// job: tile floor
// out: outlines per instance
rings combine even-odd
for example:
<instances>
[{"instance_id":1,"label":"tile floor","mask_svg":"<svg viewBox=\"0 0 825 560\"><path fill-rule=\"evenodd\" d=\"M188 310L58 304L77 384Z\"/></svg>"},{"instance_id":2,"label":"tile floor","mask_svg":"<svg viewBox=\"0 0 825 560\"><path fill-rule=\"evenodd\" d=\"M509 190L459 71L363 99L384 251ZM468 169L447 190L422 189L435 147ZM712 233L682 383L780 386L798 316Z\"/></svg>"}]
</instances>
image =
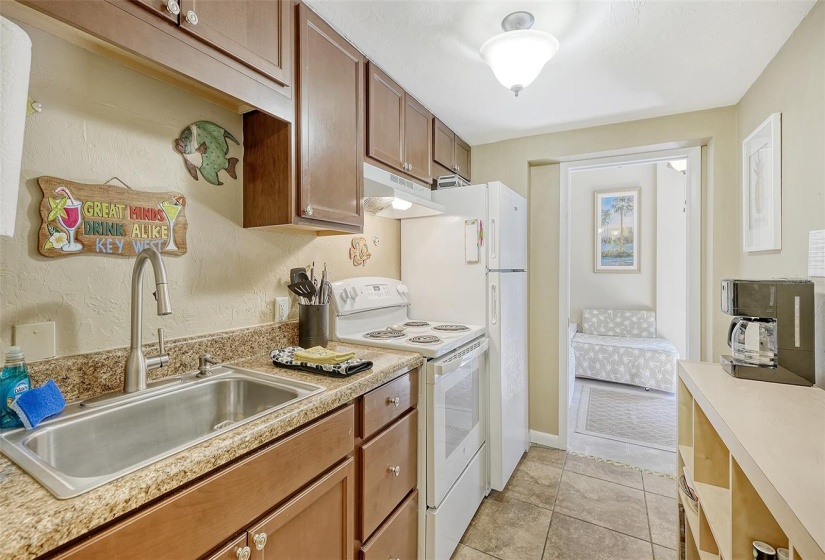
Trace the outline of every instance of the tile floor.
<instances>
[{"instance_id":1,"label":"tile floor","mask_svg":"<svg viewBox=\"0 0 825 560\"><path fill-rule=\"evenodd\" d=\"M611 383L602 381L576 378L573 398L568 415L568 450L577 453L607 459L640 468L671 475L675 475L676 469L676 453L594 436L575 432L579 411L579 406L582 394L582 388L586 385L594 386L611 385ZM677 406L675 395L659 391L654 391L658 394L665 395L673 398L673 407ZM644 392L644 388L622 385L623 388Z\"/></svg>"},{"instance_id":2,"label":"tile floor","mask_svg":"<svg viewBox=\"0 0 825 560\"><path fill-rule=\"evenodd\" d=\"M491 493L483 502L452 558L461 560L675 560L678 535L678 518L676 502L677 484L673 479L572 454L559 450L533 446L521 461L504 491Z\"/></svg>"}]
</instances>

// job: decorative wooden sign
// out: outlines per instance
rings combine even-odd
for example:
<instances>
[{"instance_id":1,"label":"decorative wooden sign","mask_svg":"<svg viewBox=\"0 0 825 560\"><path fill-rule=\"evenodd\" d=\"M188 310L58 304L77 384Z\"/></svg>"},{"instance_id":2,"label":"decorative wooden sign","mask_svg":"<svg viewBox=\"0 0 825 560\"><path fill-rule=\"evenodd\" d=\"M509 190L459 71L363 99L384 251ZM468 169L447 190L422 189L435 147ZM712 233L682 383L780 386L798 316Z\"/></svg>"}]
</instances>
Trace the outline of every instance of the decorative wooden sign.
<instances>
[{"instance_id":1,"label":"decorative wooden sign","mask_svg":"<svg viewBox=\"0 0 825 560\"><path fill-rule=\"evenodd\" d=\"M181 255L187 252L186 236L187 222L185 214L185 196L176 192L147 192L109 185L93 185L76 183L62 179L44 176L37 179L44 196L39 209L42 220L38 238L38 251L45 257L60 257L86 253L122 256L134 256L147 247L152 247L165 255Z\"/></svg>"}]
</instances>

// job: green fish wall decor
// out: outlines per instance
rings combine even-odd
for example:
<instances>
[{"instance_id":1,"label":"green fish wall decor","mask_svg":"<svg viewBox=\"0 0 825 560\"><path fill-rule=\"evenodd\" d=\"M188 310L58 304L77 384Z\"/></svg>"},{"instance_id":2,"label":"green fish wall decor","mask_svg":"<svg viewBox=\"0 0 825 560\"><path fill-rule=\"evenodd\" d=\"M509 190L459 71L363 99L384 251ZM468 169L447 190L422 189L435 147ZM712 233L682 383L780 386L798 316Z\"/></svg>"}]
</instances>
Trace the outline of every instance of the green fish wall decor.
<instances>
[{"instance_id":1,"label":"green fish wall decor","mask_svg":"<svg viewBox=\"0 0 825 560\"><path fill-rule=\"evenodd\" d=\"M186 168L194 179L198 180L197 169L205 180L214 185L223 185L218 175L218 171L225 170L230 177L237 180L236 167L239 160L234 157L227 158L229 148L227 140L228 139L239 145L237 139L224 128L210 121L198 121L186 127L175 141L175 150L182 155Z\"/></svg>"}]
</instances>

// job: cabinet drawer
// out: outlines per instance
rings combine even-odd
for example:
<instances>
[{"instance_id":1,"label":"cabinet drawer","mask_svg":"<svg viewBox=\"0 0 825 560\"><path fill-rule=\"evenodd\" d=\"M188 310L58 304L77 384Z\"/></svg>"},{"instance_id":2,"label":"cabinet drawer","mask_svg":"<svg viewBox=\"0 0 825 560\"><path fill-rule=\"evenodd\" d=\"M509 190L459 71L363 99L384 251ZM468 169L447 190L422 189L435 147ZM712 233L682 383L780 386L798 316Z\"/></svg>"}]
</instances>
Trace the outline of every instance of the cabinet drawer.
<instances>
[{"instance_id":1,"label":"cabinet drawer","mask_svg":"<svg viewBox=\"0 0 825 560\"><path fill-rule=\"evenodd\" d=\"M365 439L376 433L397 418L401 416L409 409L417 406L418 396L418 370L414 370L364 395L360 402L361 406L361 437Z\"/></svg>"},{"instance_id":2,"label":"cabinet drawer","mask_svg":"<svg viewBox=\"0 0 825 560\"><path fill-rule=\"evenodd\" d=\"M246 528L256 519L328 469L354 449L354 409L351 405L282 440L129 517L106 530L91 537L63 553L58 557L88 560L117 558L123 560L198 558L221 544L226 537Z\"/></svg>"},{"instance_id":3,"label":"cabinet drawer","mask_svg":"<svg viewBox=\"0 0 825 560\"><path fill-rule=\"evenodd\" d=\"M361 456L362 476L361 480L362 508L361 541L365 541L416 485L417 481L417 459L418 411L414 410L362 447Z\"/></svg>"},{"instance_id":4,"label":"cabinet drawer","mask_svg":"<svg viewBox=\"0 0 825 560\"><path fill-rule=\"evenodd\" d=\"M361 560L384 560L388 559L413 560L417 558L418 554L418 491L414 491L361 550Z\"/></svg>"}]
</instances>

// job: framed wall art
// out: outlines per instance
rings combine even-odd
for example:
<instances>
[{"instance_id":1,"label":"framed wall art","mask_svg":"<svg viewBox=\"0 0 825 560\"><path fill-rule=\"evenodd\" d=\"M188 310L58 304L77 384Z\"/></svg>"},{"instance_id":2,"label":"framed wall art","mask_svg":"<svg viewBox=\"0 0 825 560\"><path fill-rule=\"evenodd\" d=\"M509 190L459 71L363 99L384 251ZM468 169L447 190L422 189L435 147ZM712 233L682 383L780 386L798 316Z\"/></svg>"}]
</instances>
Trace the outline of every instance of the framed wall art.
<instances>
[{"instance_id":1,"label":"framed wall art","mask_svg":"<svg viewBox=\"0 0 825 560\"><path fill-rule=\"evenodd\" d=\"M781 248L781 113L773 113L742 142L742 180L743 252L751 252L777 250Z\"/></svg>"},{"instance_id":2,"label":"framed wall art","mask_svg":"<svg viewBox=\"0 0 825 560\"><path fill-rule=\"evenodd\" d=\"M636 273L640 272L640 188L635 188L597 191L595 193L594 272L625 272Z\"/></svg>"}]
</instances>

